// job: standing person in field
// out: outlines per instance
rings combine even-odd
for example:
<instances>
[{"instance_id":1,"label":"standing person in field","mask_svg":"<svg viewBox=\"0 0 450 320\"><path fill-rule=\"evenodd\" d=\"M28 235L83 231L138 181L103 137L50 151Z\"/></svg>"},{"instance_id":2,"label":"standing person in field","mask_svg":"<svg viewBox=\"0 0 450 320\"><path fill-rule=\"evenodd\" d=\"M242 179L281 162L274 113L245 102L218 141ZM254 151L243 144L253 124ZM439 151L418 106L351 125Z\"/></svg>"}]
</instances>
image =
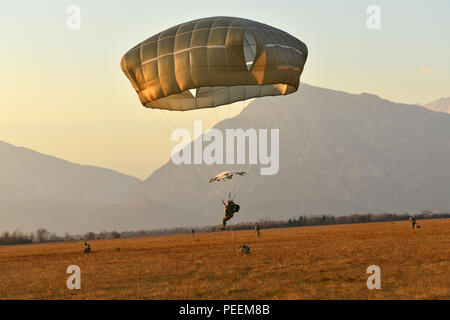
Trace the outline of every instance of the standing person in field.
<instances>
[{"instance_id":1,"label":"standing person in field","mask_svg":"<svg viewBox=\"0 0 450 320\"><path fill-rule=\"evenodd\" d=\"M255 224L255 228L256 234L259 239L260 236L260 228L259 224Z\"/></svg>"},{"instance_id":2,"label":"standing person in field","mask_svg":"<svg viewBox=\"0 0 450 320\"><path fill-rule=\"evenodd\" d=\"M195 231L196 230L192 229L192 234L193 238L195 235Z\"/></svg>"},{"instance_id":3,"label":"standing person in field","mask_svg":"<svg viewBox=\"0 0 450 320\"><path fill-rule=\"evenodd\" d=\"M91 249L90 244L89 245L86 241L84 244L85 246L84 253L91 253Z\"/></svg>"},{"instance_id":4,"label":"standing person in field","mask_svg":"<svg viewBox=\"0 0 450 320\"><path fill-rule=\"evenodd\" d=\"M412 229L416 229L415 228L417 224L415 216L411 216L410 218L409 216L409 219L411 223Z\"/></svg>"}]
</instances>

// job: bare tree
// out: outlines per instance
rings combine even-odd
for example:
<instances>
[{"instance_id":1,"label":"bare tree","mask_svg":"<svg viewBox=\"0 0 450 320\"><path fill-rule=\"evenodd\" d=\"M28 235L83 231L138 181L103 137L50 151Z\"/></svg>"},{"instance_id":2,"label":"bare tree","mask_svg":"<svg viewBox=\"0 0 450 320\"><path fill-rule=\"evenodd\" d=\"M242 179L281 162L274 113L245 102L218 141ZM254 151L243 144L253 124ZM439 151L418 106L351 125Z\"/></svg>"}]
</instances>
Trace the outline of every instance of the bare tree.
<instances>
[{"instance_id":1,"label":"bare tree","mask_svg":"<svg viewBox=\"0 0 450 320\"><path fill-rule=\"evenodd\" d=\"M48 235L48 231L44 228L39 228L36 232L36 238L37 242L45 242L47 239Z\"/></svg>"},{"instance_id":2,"label":"bare tree","mask_svg":"<svg viewBox=\"0 0 450 320\"><path fill-rule=\"evenodd\" d=\"M85 235L85 239L88 240L94 240L96 235L94 234L96 233L91 232L87 232Z\"/></svg>"},{"instance_id":3,"label":"bare tree","mask_svg":"<svg viewBox=\"0 0 450 320\"><path fill-rule=\"evenodd\" d=\"M103 231L99 233L100 240L101 239L107 239L108 235L108 232L107 231Z\"/></svg>"},{"instance_id":4,"label":"bare tree","mask_svg":"<svg viewBox=\"0 0 450 320\"><path fill-rule=\"evenodd\" d=\"M64 241L69 241L73 240L71 235L67 232L65 232L64 235Z\"/></svg>"},{"instance_id":5,"label":"bare tree","mask_svg":"<svg viewBox=\"0 0 450 320\"><path fill-rule=\"evenodd\" d=\"M120 233L119 233L116 231L112 231L111 234L112 238L120 238L121 237Z\"/></svg>"}]
</instances>

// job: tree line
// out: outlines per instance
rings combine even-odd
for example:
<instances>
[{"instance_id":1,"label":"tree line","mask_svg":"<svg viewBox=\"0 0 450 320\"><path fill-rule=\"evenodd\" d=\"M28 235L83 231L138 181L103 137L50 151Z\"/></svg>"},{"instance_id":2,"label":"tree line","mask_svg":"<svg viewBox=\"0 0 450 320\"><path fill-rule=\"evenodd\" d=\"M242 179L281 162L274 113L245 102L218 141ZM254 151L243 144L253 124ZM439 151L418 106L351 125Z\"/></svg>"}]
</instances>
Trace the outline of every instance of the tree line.
<instances>
[{"instance_id":1,"label":"tree line","mask_svg":"<svg viewBox=\"0 0 450 320\"><path fill-rule=\"evenodd\" d=\"M219 226L206 226L202 227L188 227L164 228L149 230L127 231L120 232L116 231L88 232L84 234L79 234L73 235L66 233L62 236L49 231L44 228L39 228L35 233L22 233L19 229L12 232L4 231L0 237L0 245L12 245L53 242L76 241L85 241L106 239L129 238L142 237L173 234L189 233L193 230L196 232L214 232L219 230ZM327 225L378 222L400 221L409 219L410 214L406 212L401 214L391 213L371 214L356 214L345 216L324 215L318 216L301 216L285 220L280 220L262 219L257 222L262 229L312 226ZM415 215L417 220L450 218L450 213L439 213L428 211L424 211ZM245 222L232 225L232 230L249 230L254 228L256 222Z\"/></svg>"}]
</instances>

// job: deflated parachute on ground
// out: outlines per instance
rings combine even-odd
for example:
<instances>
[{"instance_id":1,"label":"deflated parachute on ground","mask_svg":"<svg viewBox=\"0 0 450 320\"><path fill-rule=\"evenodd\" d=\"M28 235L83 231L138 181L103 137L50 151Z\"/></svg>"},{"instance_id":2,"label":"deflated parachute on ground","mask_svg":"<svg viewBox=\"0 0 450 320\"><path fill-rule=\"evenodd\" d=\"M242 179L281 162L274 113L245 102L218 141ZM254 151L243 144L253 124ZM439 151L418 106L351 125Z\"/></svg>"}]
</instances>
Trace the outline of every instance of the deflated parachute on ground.
<instances>
[{"instance_id":1,"label":"deflated parachute on ground","mask_svg":"<svg viewBox=\"0 0 450 320\"><path fill-rule=\"evenodd\" d=\"M122 57L121 67L136 91L144 107L180 111L221 106L256 97L286 95L294 92L298 89L300 76L308 54L307 47L303 42L283 31L261 23L246 19L230 17L210 17L196 20L178 25L159 33L135 46Z\"/></svg>"}]
</instances>

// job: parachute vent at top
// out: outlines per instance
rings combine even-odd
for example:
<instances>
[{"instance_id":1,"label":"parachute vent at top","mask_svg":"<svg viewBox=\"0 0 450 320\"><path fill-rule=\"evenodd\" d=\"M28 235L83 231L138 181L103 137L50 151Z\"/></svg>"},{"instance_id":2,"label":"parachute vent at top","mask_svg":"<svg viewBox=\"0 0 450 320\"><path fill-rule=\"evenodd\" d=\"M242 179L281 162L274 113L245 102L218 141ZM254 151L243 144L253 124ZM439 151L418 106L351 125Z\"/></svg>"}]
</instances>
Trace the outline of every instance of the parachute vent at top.
<instances>
[{"instance_id":1,"label":"parachute vent at top","mask_svg":"<svg viewBox=\"0 0 450 320\"><path fill-rule=\"evenodd\" d=\"M307 47L303 42L283 31L261 23L241 18L225 17L211 17L188 22L178 25L159 33L135 46L122 57L121 67L136 91L143 105L152 108L182 111L220 106L256 97L286 95L295 92L298 88L301 74L308 55Z\"/></svg>"}]
</instances>

